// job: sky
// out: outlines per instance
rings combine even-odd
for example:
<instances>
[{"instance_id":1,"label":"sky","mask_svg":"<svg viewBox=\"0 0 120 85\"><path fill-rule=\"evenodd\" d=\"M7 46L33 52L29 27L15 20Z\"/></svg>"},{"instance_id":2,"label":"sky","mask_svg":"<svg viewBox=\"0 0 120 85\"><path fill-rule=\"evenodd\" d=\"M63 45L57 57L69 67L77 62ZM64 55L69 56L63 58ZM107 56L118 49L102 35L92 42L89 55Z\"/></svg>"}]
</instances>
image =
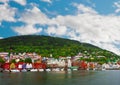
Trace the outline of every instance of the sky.
<instances>
[{"instance_id":1,"label":"sky","mask_svg":"<svg viewBox=\"0 0 120 85\"><path fill-rule=\"evenodd\" d=\"M44 35L58 37L76 40L82 42L88 43L113 52L120 55L120 4L120 0L0 0L0 39L1 39L13 36L24 35Z\"/></svg>"}]
</instances>

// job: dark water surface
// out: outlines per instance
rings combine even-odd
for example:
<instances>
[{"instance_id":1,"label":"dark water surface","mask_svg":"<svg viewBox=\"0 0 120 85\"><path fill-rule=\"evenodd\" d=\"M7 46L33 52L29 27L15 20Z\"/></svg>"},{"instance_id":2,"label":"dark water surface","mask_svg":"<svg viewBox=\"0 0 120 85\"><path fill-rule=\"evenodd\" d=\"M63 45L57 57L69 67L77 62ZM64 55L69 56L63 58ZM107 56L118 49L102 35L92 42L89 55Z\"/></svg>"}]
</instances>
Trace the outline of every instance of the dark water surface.
<instances>
[{"instance_id":1,"label":"dark water surface","mask_svg":"<svg viewBox=\"0 0 120 85\"><path fill-rule=\"evenodd\" d=\"M113 70L109 71L81 71L65 72L27 72L21 73L23 72L19 73L0 73L0 85L120 85L120 71L118 70L114 71L116 70Z\"/></svg>"}]
</instances>

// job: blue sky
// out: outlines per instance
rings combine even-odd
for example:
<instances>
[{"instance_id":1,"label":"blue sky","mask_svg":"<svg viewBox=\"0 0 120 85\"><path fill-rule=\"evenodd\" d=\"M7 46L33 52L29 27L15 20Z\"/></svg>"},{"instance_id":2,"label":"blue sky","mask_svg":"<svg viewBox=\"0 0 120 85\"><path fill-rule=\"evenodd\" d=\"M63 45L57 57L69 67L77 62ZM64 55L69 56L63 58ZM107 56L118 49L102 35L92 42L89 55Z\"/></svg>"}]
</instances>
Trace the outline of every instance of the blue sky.
<instances>
[{"instance_id":1,"label":"blue sky","mask_svg":"<svg viewBox=\"0 0 120 85\"><path fill-rule=\"evenodd\" d=\"M120 0L0 0L0 39L19 35L45 35L54 36L71 39L81 41L79 42L84 42L92 44L102 48L105 49L109 50L118 54L120 54L120 40L119 36L120 30Z\"/></svg>"}]
</instances>

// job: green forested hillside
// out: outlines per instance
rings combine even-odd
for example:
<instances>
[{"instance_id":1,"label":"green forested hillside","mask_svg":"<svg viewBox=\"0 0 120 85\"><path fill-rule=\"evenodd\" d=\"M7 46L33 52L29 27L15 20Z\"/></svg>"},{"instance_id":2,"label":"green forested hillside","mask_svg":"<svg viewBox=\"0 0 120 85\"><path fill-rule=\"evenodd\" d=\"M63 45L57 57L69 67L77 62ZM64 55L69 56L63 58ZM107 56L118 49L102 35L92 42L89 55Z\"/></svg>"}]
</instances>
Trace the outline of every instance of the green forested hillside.
<instances>
[{"instance_id":1,"label":"green forested hillside","mask_svg":"<svg viewBox=\"0 0 120 85\"><path fill-rule=\"evenodd\" d=\"M35 52L42 55L43 56L47 56L49 57L51 53L54 56L52 57L67 56L74 56L78 54L80 52L84 54L84 56L92 56L94 57L100 55L98 56L114 57L118 57L117 55L113 53L106 50L104 50L90 44L85 43L81 43L77 41L71 40L55 37L46 36L32 35L28 35L24 36L18 36L2 39L0 41L0 51L3 52L16 52L14 53L22 52L20 53L25 52Z\"/></svg>"}]
</instances>

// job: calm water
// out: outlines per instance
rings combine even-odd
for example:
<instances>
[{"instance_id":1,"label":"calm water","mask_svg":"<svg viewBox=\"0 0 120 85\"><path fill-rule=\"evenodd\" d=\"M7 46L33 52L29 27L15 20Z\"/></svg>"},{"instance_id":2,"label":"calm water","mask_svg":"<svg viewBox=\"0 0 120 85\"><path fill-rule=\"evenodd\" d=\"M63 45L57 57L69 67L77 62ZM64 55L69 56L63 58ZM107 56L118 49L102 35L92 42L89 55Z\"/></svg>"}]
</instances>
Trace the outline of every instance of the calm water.
<instances>
[{"instance_id":1,"label":"calm water","mask_svg":"<svg viewBox=\"0 0 120 85\"><path fill-rule=\"evenodd\" d=\"M64 72L33 72L17 73L0 73L0 85L120 85L120 71L75 71L71 72L68 72L70 73Z\"/></svg>"}]
</instances>

